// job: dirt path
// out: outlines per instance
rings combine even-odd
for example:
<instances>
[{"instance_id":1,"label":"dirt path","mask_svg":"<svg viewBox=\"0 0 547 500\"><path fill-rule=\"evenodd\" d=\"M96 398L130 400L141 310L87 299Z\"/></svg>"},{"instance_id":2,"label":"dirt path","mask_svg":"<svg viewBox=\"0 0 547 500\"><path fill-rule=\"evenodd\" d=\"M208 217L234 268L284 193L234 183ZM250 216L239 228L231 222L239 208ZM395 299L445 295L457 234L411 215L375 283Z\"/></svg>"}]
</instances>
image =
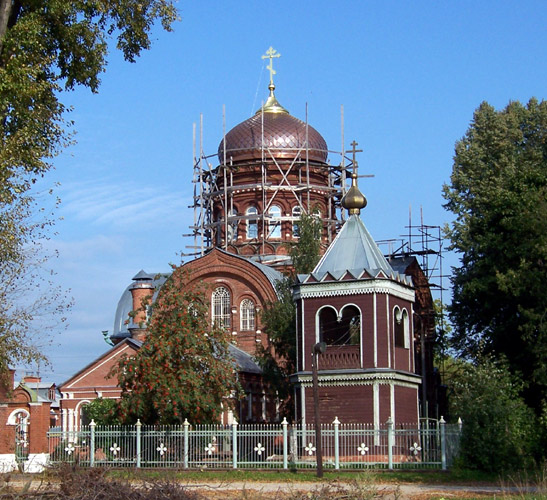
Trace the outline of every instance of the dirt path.
<instances>
[{"instance_id":1,"label":"dirt path","mask_svg":"<svg viewBox=\"0 0 547 500\"><path fill-rule=\"evenodd\" d=\"M513 487L465 485L436 485L414 484L378 484L374 483L357 485L341 482L317 483L233 482L228 483L188 484L188 488L198 491L209 499L238 499L242 498L266 500L275 500L293 496L297 493L323 492L328 499L326 493L332 493L335 498L337 493L342 495L344 491L355 494L348 498L373 498L422 500L444 498L448 500L452 497L466 498L491 497L498 497L502 498L536 491L534 487L521 488ZM246 496L242 496L242 492L246 492Z\"/></svg>"}]
</instances>

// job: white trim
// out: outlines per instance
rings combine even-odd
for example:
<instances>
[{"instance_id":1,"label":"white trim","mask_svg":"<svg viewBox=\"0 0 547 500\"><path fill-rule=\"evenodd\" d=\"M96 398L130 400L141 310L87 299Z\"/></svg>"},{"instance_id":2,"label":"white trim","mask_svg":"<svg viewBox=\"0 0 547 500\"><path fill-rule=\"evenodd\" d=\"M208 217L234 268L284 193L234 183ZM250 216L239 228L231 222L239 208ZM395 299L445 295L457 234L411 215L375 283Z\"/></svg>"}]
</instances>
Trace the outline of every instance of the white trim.
<instances>
[{"instance_id":1,"label":"white trim","mask_svg":"<svg viewBox=\"0 0 547 500\"><path fill-rule=\"evenodd\" d=\"M26 409L22 408L16 408L16 409L12 411L8 417L6 424L7 425L17 425L17 423L15 420L15 416L20 413L24 413L27 420L30 418L30 414Z\"/></svg>"},{"instance_id":2,"label":"white trim","mask_svg":"<svg viewBox=\"0 0 547 500\"><path fill-rule=\"evenodd\" d=\"M299 314L295 314L295 321L296 343L296 368L297 370L299 366L300 356L300 352L298 338L299 329L303 323L300 318ZM301 307L302 310L303 308L303 301L300 301ZM298 313L298 309L297 307L297 311ZM303 342L303 337L302 340Z\"/></svg>"},{"instance_id":3,"label":"white trim","mask_svg":"<svg viewBox=\"0 0 547 500\"><path fill-rule=\"evenodd\" d=\"M110 361L115 357L122 353L130 348L129 344L124 346L124 347L118 350L116 349L111 355L107 357L100 363L91 369L85 371L82 375L67 386L64 387L71 388L80 381ZM72 399L71 393L67 393L67 399Z\"/></svg>"},{"instance_id":4,"label":"white trim","mask_svg":"<svg viewBox=\"0 0 547 500\"><path fill-rule=\"evenodd\" d=\"M306 421L306 413L305 394L305 388L303 384L300 388L301 396L301 420L304 424Z\"/></svg>"},{"instance_id":5,"label":"white trim","mask_svg":"<svg viewBox=\"0 0 547 500\"><path fill-rule=\"evenodd\" d=\"M373 384L373 419L374 429L377 430L380 428L380 411L379 404L380 400L379 395L379 385L377 382ZM379 446L379 432L374 432L375 440L375 446Z\"/></svg>"},{"instance_id":6,"label":"white trim","mask_svg":"<svg viewBox=\"0 0 547 500\"><path fill-rule=\"evenodd\" d=\"M411 343L410 347L409 366L409 371L414 371L415 364L414 347L414 308L412 303L411 305L411 315L409 319L410 329L411 334L410 332Z\"/></svg>"},{"instance_id":7,"label":"white trim","mask_svg":"<svg viewBox=\"0 0 547 500\"><path fill-rule=\"evenodd\" d=\"M393 358L393 366L394 368L396 363L395 360L395 349L393 349L393 354L392 351L391 335L390 322L390 296L386 294L386 312L387 334L388 366L390 369L392 366L392 356Z\"/></svg>"},{"instance_id":8,"label":"white trim","mask_svg":"<svg viewBox=\"0 0 547 500\"><path fill-rule=\"evenodd\" d=\"M322 371L319 374L319 386L348 386L369 385L375 383L394 383L403 387L417 388L420 385L422 377L411 373L398 372L393 370L371 371L362 371L350 373L346 372ZM312 373L298 373L291 377L291 382L299 384L303 387L312 387Z\"/></svg>"},{"instance_id":9,"label":"white trim","mask_svg":"<svg viewBox=\"0 0 547 500\"><path fill-rule=\"evenodd\" d=\"M390 391L390 414L393 421L394 423L396 420L396 416L395 395L395 387L394 383L390 383L389 385Z\"/></svg>"},{"instance_id":10,"label":"white trim","mask_svg":"<svg viewBox=\"0 0 547 500\"><path fill-rule=\"evenodd\" d=\"M305 335L304 335L306 323L305 325L305 316L304 311L305 301L301 300L302 310L301 327L302 325L301 332L301 336L302 354L301 352L302 360L302 369L306 371L306 357L304 356L305 348Z\"/></svg>"},{"instance_id":11,"label":"white trim","mask_svg":"<svg viewBox=\"0 0 547 500\"><path fill-rule=\"evenodd\" d=\"M373 295L373 329L374 351L374 358L373 362L374 368L378 368L378 345L377 332L378 328L377 327L377 296L375 292Z\"/></svg>"},{"instance_id":12,"label":"white trim","mask_svg":"<svg viewBox=\"0 0 547 500\"><path fill-rule=\"evenodd\" d=\"M390 294L397 297L410 302L415 302L415 293L413 289L388 279L366 279L368 280L346 281L333 281L314 283L302 283L296 286L294 290L294 294L295 298L312 298L336 296L353 295L376 293Z\"/></svg>"}]
</instances>

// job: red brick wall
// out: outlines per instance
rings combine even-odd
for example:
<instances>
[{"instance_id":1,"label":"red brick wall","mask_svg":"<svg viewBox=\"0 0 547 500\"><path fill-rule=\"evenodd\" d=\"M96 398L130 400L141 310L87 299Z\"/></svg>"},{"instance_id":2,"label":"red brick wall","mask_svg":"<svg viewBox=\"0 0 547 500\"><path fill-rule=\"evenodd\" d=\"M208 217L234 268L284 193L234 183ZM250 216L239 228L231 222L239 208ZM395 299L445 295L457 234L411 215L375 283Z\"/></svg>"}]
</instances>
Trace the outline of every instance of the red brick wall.
<instances>
[{"instance_id":1,"label":"red brick wall","mask_svg":"<svg viewBox=\"0 0 547 500\"><path fill-rule=\"evenodd\" d=\"M331 423L337 416L342 423L360 423L373 421L373 390L372 385L365 385L361 386L345 386L323 387L319 387L320 415L322 422L327 423ZM306 423L315 423L314 412L313 392L311 387L305 389L306 415Z\"/></svg>"},{"instance_id":2,"label":"red brick wall","mask_svg":"<svg viewBox=\"0 0 547 500\"><path fill-rule=\"evenodd\" d=\"M395 394L396 406L395 410L396 418L396 422L401 423L418 424L418 389L398 386L395 386Z\"/></svg>"}]
</instances>

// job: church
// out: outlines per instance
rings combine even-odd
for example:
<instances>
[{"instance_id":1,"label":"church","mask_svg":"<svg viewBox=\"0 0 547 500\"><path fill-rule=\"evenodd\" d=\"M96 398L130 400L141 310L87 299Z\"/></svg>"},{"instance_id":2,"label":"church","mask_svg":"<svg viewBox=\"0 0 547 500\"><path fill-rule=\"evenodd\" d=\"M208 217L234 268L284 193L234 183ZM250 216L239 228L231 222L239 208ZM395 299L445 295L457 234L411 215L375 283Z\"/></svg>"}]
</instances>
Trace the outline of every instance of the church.
<instances>
[{"instance_id":1,"label":"church","mask_svg":"<svg viewBox=\"0 0 547 500\"><path fill-rule=\"evenodd\" d=\"M315 215L321 222L320 261L310 275L299 275L293 293L297 317L297 372L291 376L294 404L293 421L313 423L313 410L311 361L318 343L324 352L317 355L320 406L323 421L367 422L377 426L391 417L396 423L417 424L420 416L427 415L424 402L431 398L420 389L422 381L432 372L432 344L422 340L432 338L432 300L427 279L413 256L385 257L358 216L367 203L357 184L356 142L350 151L340 153L335 166L329 159L329 148L320 133L306 122L294 117L276 100L273 63L279 54L271 47L263 58L269 59L269 97L255 114L224 134L215 155L199 154L194 160L194 185L193 258L182 266L189 270L190 282L207 285L211 322L225 328L231 340L230 349L245 397L223 415L223 423L280 422L280 401L267 388L255 358L258 346L268 347L269 337L260 320L263 307L277 300L276 284L292 266L286 245L299 241L298 221L303 214ZM146 311L139 311L143 296L155 297L169 276L139 271L123 292L116 310L111 349L60 385L62 429L75 430L86 421L81 409L95 398L120 398L120 388L108 374L121 356L134 354L146 340Z\"/></svg>"}]
</instances>

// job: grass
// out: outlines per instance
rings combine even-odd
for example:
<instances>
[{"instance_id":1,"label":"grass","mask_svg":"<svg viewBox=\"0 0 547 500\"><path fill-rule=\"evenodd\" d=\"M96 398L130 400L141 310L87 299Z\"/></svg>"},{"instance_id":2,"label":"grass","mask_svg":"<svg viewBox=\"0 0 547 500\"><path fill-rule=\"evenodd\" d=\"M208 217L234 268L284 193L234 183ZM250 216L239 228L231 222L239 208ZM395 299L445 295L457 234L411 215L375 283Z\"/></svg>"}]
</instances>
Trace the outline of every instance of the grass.
<instances>
[{"instance_id":1,"label":"grass","mask_svg":"<svg viewBox=\"0 0 547 500\"><path fill-rule=\"evenodd\" d=\"M187 470L189 471L158 469L110 469L109 476L132 480L146 480L164 478L188 482L220 482L224 483L235 482L282 482L286 483L315 482L350 481L364 474L373 478L377 483L451 484L488 484L499 483L499 476L468 470L436 471L364 471L360 470L344 471L325 471L323 479L318 479L314 470L283 471L275 470Z\"/></svg>"},{"instance_id":2,"label":"grass","mask_svg":"<svg viewBox=\"0 0 547 500\"><path fill-rule=\"evenodd\" d=\"M228 470L187 471L158 469L139 470L90 468L85 469L66 465L39 475L12 475L11 479L4 477L4 485L0 485L0 499L67 500L94 500L98 499L119 500L210 500L342 500L397 499L402 498L402 485L408 484L433 486L456 487L444 494L427 490L417 490L419 495L410 497L422 500L459 500L476 498L481 500L496 499L538 500L547 498L547 467L543 472L532 474L519 474L504 480L472 471L456 469L448 472L434 471L354 471L326 472L324 478L319 481L314 470L291 472L258 470L254 471ZM487 485L504 486L506 492L499 492L496 496L455 489L462 485L479 487ZM282 492L259 485L254 489L250 486L254 483L291 483L292 487ZM246 483L248 488L230 490L227 486L234 481ZM527 487L534 483L538 488L537 493L529 493ZM195 488L187 487L192 483L201 485ZM507 488L512 488L511 494L507 493Z\"/></svg>"}]
</instances>

